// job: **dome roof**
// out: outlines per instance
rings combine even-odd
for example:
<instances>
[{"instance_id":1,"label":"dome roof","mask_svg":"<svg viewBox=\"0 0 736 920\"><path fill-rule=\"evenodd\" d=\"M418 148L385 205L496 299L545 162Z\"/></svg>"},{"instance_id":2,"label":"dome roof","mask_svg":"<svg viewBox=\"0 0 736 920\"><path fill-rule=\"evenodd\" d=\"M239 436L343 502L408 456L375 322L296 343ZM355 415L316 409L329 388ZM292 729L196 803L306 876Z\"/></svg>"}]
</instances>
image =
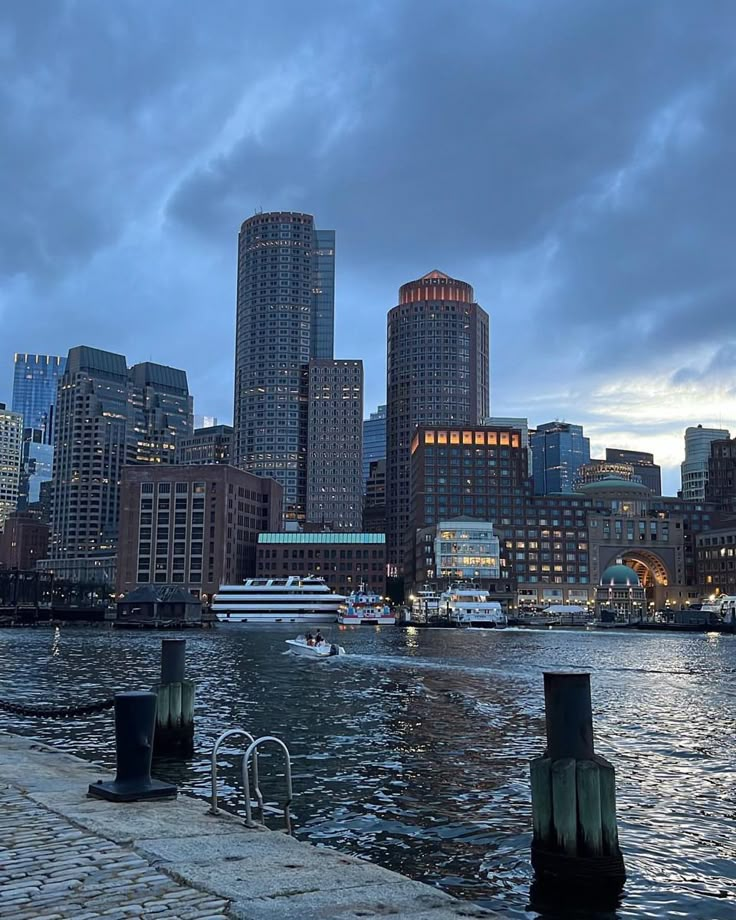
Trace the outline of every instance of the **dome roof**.
<instances>
[{"instance_id":1,"label":"dome roof","mask_svg":"<svg viewBox=\"0 0 736 920\"><path fill-rule=\"evenodd\" d=\"M640 482L622 479L615 477L607 477L601 479L582 484L578 486L577 491L585 493L601 492L604 493L623 492L628 494L635 493L643 497L651 494L651 490L647 486Z\"/></svg>"},{"instance_id":2,"label":"dome roof","mask_svg":"<svg viewBox=\"0 0 736 920\"><path fill-rule=\"evenodd\" d=\"M624 586L640 587L640 581L638 576L632 568L622 564L615 564L605 569L601 576L601 585Z\"/></svg>"}]
</instances>

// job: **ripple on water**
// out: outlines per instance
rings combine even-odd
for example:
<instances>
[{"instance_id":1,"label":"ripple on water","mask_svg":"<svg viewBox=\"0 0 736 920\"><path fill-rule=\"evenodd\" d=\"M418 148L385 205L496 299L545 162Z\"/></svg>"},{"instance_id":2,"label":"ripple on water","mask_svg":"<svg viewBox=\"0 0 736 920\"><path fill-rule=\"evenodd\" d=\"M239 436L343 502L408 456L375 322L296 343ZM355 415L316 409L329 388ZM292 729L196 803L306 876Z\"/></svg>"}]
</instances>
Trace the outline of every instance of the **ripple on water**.
<instances>
[{"instance_id":1,"label":"ripple on water","mask_svg":"<svg viewBox=\"0 0 736 920\"><path fill-rule=\"evenodd\" d=\"M736 724L735 690L736 640L725 637L534 631L504 632L331 630L351 655L321 663L282 655L285 631L277 628L269 631L226 630L188 636L188 674L197 680L197 757L187 764L161 759L156 771L198 795L209 795L209 751L218 733L237 724L256 734L273 733L285 738L294 756L295 811L299 837L340 847L515 917L691 917L712 920L735 916L734 847ZM547 904L531 887L528 760L542 751L544 730L541 671L580 668L591 671L597 748L617 766L620 828L629 876L620 905L594 911L590 904ZM115 690L149 687L157 680L159 636L64 628L60 631L18 630L0 632L0 697L59 705L107 696ZM110 713L62 722L42 722L6 715L7 729L30 733L111 766L115 758ZM239 775L242 751L230 744L221 753L221 798L232 810L244 809ZM273 753L263 758L264 791L269 802L278 800L280 761Z\"/></svg>"}]
</instances>

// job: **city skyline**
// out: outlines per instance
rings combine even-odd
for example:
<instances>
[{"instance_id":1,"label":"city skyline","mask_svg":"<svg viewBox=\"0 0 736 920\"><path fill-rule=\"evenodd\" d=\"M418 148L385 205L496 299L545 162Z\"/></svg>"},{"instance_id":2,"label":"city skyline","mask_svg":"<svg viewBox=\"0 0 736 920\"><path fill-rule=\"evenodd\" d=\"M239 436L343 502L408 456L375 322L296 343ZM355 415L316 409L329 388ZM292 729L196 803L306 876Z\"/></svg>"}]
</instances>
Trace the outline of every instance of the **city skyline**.
<instances>
[{"instance_id":1,"label":"city skyline","mask_svg":"<svg viewBox=\"0 0 736 920\"><path fill-rule=\"evenodd\" d=\"M334 353L364 360L366 415L385 400L385 318L401 282L437 268L470 282L492 318L492 415L528 416L531 426L557 419L583 425L595 457L614 447L650 450L663 468L663 492L677 491L687 426L734 428L736 401L730 370L736 345L728 315L735 287L727 241L731 238L729 112L735 98L727 38L735 11L724 3L707 12L694 5L568 3L547 10L521 3L493 8L469 2L458 17L455 5L374 4L335 15L327 6L287 6L277 25L268 10L245 10L240 4L175 18L176 42L164 50L135 8L53 10L40 22L21 4L6 4L0 14L8 70L3 181L8 203L0 266L0 400L10 404L13 352L64 354L79 342L187 369L198 409L232 422L233 280L238 226L258 209L310 212L338 234ZM151 15L172 26L165 7Z\"/></svg>"}]
</instances>

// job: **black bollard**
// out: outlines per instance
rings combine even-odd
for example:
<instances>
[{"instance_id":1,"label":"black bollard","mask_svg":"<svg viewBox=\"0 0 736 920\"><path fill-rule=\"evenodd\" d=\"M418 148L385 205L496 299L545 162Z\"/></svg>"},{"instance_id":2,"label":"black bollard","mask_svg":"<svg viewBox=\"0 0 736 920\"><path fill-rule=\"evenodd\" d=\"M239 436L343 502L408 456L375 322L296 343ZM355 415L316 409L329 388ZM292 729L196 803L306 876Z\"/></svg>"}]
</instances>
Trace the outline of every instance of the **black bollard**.
<instances>
[{"instance_id":1,"label":"black bollard","mask_svg":"<svg viewBox=\"0 0 736 920\"><path fill-rule=\"evenodd\" d=\"M185 674L185 663L186 639L163 639L161 650L161 684L183 683Z\"/></svg>"},{"instance_id":2,"label":"black bollard","mask_svg":"<svg viewBox=\"0 0 736 920\"><path fill-rule=\"evenodd\" d=\"M194 727L194 703L195 687L194 682L185 680L185 661L186 639L163 639L161 650L161 682L153 688L157 697L156 726L154 741L154 754L176 754L188 756L193 753Z\"/></svg>"},{"instance_id":3,"label":"black bollard","mask_svg":"<svg viewBox=\"0 0 736 920\"><path fill-rule=\"evenodd\" d=\"M594 753L590 675L579 673L544 673L547 749L544 755L531 762L532 807L534 831L532 847L532 860L538 888L549 890L550 885L561 891L568 890L570 883L589 889L619 891L625 880L625 869L617 835L614 768L608 761Z\"/></svg>"},{"instance_id":4,"label":"black bollard","mask_svg":"<svg viewBox=\"0 0 736 920\"><path fill-rule=\"evenodd\" d=\"M173 796L177 794L177 787L151 778L151 768L156 702L155 693L143 691L132 691L115 694L116 777L114 781L91 784L88 791L90 796L102 798L112 801L125 802Z\"/></svg>"}]
</instances>

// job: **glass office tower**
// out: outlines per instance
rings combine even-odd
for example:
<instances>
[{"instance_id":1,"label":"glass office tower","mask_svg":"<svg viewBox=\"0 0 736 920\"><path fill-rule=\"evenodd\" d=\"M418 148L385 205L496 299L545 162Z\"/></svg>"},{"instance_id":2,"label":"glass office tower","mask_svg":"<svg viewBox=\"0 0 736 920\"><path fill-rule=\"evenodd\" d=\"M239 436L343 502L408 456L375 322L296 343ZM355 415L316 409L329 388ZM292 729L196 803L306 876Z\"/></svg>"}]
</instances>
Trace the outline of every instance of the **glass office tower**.
<instances>
[{"instance_id":1,"label":"glass office tower","mask_svg":"<svg viewBox=\"0 0 736 920\"><path fill-rule=\"evenodd\" d=\"M53 406L55 405L58 381L65 371L66 358L57 356L21 353L16 353L14 360L14 373L12 403L12 410L23 415L25 429L35 429L43 432L43 443L49 444L53 443Z\"/></svg>"},{"instance_id":2,"label":"glass office tower","mask_svg":"<svg viewBox=\"0 0 736 920\"><path fill-rule=\"evenodd\" d=\"M590 462L590 439L584 436L582 426L556 421L539 425L535 431L531 432L530 441L533 458L532 464L533 472L534 494L541 495L556 493L567 493L575 491L575 480L579 467Z\"/></svg>"}]
</instances>

